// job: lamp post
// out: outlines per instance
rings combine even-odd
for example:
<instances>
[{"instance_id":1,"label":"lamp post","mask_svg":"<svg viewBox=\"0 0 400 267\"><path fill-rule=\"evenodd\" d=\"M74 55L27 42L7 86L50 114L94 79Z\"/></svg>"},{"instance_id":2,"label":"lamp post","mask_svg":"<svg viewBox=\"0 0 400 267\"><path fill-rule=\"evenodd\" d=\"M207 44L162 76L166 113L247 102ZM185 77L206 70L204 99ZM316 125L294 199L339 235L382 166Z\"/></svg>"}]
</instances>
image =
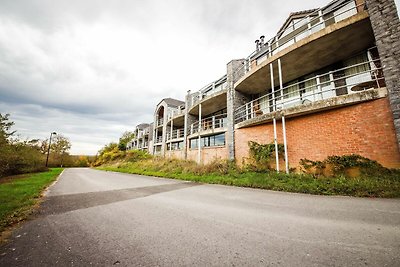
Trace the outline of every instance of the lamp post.
<instances>
[{"instance_id":1,"label":"lamp post","mask_svg":"<svg viewBox=\"0 0 400 267\"><path fill-rule=\"evenodd\" d=\"M45 165L47 168L48 164L49 156L51 143L52 135L56 135L56 132L52 132L50 135L49 143L48 148L47 154L46 165Z\"/></svg>"}]
</instances>

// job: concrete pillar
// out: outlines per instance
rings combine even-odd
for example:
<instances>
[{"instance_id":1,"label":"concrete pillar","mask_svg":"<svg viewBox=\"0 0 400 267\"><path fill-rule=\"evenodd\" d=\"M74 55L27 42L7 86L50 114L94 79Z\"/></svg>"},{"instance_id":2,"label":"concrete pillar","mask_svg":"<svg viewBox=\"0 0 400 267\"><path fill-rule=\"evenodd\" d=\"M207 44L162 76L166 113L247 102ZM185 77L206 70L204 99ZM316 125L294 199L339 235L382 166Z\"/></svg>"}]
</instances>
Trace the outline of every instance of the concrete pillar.
<instances>
[{"instance_id":1,"label":"concrete pillar","mask_svg":"<svg viewBox=\"0 0 400 267\"><path fill-rule=\"evenodd\" d=\"M226 142L228 150L228 159L233 160L235 159L234 130L234 124L235 126L234 117L234 110L240 106L245 104L248 100L244 95L234 89L234 85L245 73L245 59L241 59L237 60L233 60L227 64L227 123Z\"/></svg>"},{"instance_id":2,"label":"concrete pillar","mask_svg":"<svg viewBox=\"0 0 400 267\"><path fill-rule=\"evenodd\" d=\"M378 49L383 67L383 71L388 92L389 101L393 116L397 139L398 148L400 149L400 25L399 18L394 0L366 0L367 7L376 41L376 45Z\"/></svg>"}]
</instances>

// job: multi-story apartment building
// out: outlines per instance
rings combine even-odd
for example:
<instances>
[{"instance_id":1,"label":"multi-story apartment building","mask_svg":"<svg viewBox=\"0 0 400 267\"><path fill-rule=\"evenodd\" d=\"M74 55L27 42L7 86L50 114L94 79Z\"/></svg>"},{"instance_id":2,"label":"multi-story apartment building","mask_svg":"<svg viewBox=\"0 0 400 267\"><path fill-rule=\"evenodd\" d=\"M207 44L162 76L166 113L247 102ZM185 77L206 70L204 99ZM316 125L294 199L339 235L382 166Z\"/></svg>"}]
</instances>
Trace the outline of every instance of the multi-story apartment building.
<instances>
[{"instance_id":1,"label":"multi-story apartment building","mask_svg":"<svg viewBox=\"0 0 400 267\"><path fill-rule=\"evenodd\" d=\"M154 117L153 141L153 154L158 155L165 156L168 147L181 146L181 141L183 129L184 121L183 119L184 115L183 111L185 106L185 102L178 100L170 98L165 98L157 105L155 110Z\"/></svg>"},{"instance_id":2,"label":"multi-story apartment building","mask_svg":"<svg viewBox=\"0 0 400 267\"><path fill-rule=\"evenodd\" d=\"M152 131L153 127L153 123L149 124L147 123L144 123L137 125L134 131L134 133L135 137L127 143L127 150L137 150L152 151L153 141Z\"/></svg>"},{"instance_id":3,"label":"multi-story apartment building","mask_svg":"<svg viewBox=\"0 0 400 267\"><path fill-rule=\"evenodd\" d=\"M227 74L194 93L188 92L185 102L165 98L156 108L153 136L154 142L154 154L194 160L205 164L217 158L235 160L238 165L244 163L249 156L248 142L284 144L285 152L282 158L277 158L277 167L284 171L297 166L301 158L321 160L330 155L357 154L373 159L388 167L400 167L399 141L400 137L400 55L400 25L394 1L356 0L336 0L321 8L292 13L275 36L267 40L262 36L256 42L256 50L245 59L233 60L227 64Z\"/></svg>"}]
</instances>

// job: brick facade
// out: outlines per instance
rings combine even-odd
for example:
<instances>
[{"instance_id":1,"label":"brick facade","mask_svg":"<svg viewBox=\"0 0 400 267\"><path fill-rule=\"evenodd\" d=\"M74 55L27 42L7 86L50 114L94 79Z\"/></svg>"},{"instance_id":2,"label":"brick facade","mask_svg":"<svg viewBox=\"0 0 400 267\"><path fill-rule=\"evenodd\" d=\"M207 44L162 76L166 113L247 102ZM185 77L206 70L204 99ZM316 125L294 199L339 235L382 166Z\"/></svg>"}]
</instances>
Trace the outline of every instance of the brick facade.
<instances>
[{"instance_id":1,"label":"brick facade","mask_svg":"<svg viewBox=\"0 0 400 267\"><path fill-rule=\"evenodd\" d=\"M381 99L323 112L286 119L286 126L289 162L291 167L297 167L301 158L305 158L313 160L322 160L331 155L340 155L356 153L371 159L376 160L385 166L395 168L400 168L400 154L397 147L397 143L392 114L389 103L388 98ZM248 141L255 141L261 143L273 143L273 122L248 128L235 129L235 140L236 162L240 165L248 156ZM277 126L278 142L283 144L282 129L282 124L278 121Z\"/></svg>"},{"instance_id":2,"label":"brick facade","mask_svg":"<svg viewBox=\"0 0 400 267\"><path fill-rule=\"evenodd\" d=\"M224 147L214 147L202 148L201 151L201 163L203 164L207 164L220 159L227 159L228 151L227 147L226 146ZM198 158L198 150L196 149L189 149L187 152L187 158L188 160L192 160L197 162Z\"/></svg>"}]
</instances>

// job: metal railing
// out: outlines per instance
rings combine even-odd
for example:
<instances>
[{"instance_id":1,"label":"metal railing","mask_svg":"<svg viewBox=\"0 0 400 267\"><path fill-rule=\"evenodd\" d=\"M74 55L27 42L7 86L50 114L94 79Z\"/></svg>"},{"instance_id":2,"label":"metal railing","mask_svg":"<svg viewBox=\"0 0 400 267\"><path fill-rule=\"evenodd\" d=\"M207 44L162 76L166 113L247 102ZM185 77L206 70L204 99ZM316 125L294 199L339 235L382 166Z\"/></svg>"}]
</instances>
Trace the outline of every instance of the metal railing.
<instances>
[{"instance_id":1,"label":"metal railing","mask_svg":"<svg viewBox=\"0 0 400 267\"><path fill-rule=\"evenodd\" d=\"M184 109L180 109L176 110L172 110L169 114L168 112L167 119L168 121L178 116L184 115L185 112Z\"/></svg>"},{"instance_id":2,"label":"metal railing","mask_svg":"<svg viewBox=\"0 0 400 267\"><path fill-rule=\"evenodd\" d=\"M216 84L211 85L214 87L210 90L205 92L201 92L205 89L200 90L197 95L193 96L192 105L192 106L197 104L198 103L202 100L206 98L211 95L215 94L215 93L223 91L227 89L227 83L226 81L216 86L214 85ZM210 86L209 84L208 86Z\"/></svg>"},{"instance_id":3,"label":"metal railing","mask_svg":"<svg viewBox=\"0 0 400 267\"><path fill-rule=\"evenodd\" d=\"M155 140L156 142L157 143L161 143L162 141L162 136L158 136L158 138L157 136Z\"/></svg>"},{"instance_id":4,"label":"metal railing","mask_svg":"<svg viewBox=\"0 0 400 267\"><path fill-rule=\"evenodd\" d=\"M199 122L196 122L190 125L190 133L192 134L197 133L200 131L212 130L226 127L227 121L227 115L225 114L221 114L202 119L200 124L199 126Z\"/></svg>"},{"instance_id":5,"label":"metal railing","mask_svg":"<svg viewBox=\"0 0 400 267\"><path fill-rule=\"evenodd\" d=\"M274 111L310 103L321 100L332 98L337 96L344 95L375 88L379 88L385 86L382 68L379 59L374 59L340 69L321 74L299 82L290 84L282 89L278 89L274 92L271 92L249 102L236 109L234 113L235 123L237 123L251 119L261 115L270 113Z\"/></svg>"},{"instance_id":6,"label":"metal railing","mask_svg":"<svg viewBox=\"0 0 400 267\"><path fill-rule=\"evenodd\" d=\"M158 118L156 122L157 124L157 126L162 126L164 121L164 118Z\"/></svg>"},{"instance_id":7,"label":"metal railing","mask_svg":"<svg viewBox=\"0 0 400 267\"><path fill-rule=\"evenodd\" d=\"M171 140L181 138L185 137L184 136L184 130L183 128L181 129L176 129L172 131L172 135L171 132L168 132L167 136L167 140Z\"/></svg>"},{"instance_id":8,"label":"metal railing","mask_svg":"<svg viewBox=\"0 0 400 267\"><path fill-rule=\"evenodd\" d=\"M292 24L292 30L288 31L288 27L266 42L260 44L260 46L247 57L242 67L237 69L234 74L234 78L237 80L244 74L250 71L253 67L258 65L272 56L293 44L329 26L359 13L362 8L363 10L366 2L356 3L355 0L350 0L343 3L326 13L322 12L328 7L340 1L338 0L328 4L327 6L317 9L302 19Z\"/></svg>"}]
</instances>

